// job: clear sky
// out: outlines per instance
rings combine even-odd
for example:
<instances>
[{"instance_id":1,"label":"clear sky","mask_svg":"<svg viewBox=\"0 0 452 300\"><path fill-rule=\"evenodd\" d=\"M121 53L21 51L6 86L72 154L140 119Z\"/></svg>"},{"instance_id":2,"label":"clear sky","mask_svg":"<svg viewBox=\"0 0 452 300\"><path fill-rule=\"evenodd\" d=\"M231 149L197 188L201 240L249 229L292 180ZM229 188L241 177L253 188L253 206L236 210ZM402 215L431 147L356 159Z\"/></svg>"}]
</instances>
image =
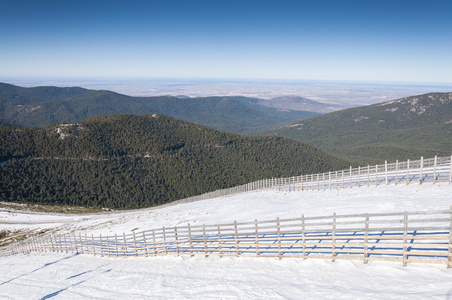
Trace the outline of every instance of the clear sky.
<instances>
[{"instance_id":1,"label":"clear sky","mask_svg":"<svg viewBox=\"0 0 452 300\"><path fill-rule=\"evenodd\" d=\"M208 1L186 0L111 1L81 0L0 0L0 77L41 76L188 78L247 78L431 82L452 83L452 0L401 1L397 0L324 1L246 0Z\"/></svg>"}]
</instances>

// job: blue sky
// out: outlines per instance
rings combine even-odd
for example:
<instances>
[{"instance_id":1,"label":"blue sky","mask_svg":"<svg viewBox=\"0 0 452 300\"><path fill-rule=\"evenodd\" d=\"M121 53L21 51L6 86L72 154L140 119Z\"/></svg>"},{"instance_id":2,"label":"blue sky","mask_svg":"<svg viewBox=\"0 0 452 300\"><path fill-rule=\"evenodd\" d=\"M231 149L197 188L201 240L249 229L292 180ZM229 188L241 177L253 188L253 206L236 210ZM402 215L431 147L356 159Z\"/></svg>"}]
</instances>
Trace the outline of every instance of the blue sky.
<instances>
[{"instance_id":1,"label":"blue sky","mask_svg":"<svg viewBox=\"0 0 452 300\"><path fill-rule=\"evenodd\" d=\"M239 78L379 81L452 83L452 1L384 1L301 1L246 1L175 1L169 0L151 1L86 1L44 0L38 1L0 0L0 77L33 76L188 78Z\"/></svg>"}]
</instances>

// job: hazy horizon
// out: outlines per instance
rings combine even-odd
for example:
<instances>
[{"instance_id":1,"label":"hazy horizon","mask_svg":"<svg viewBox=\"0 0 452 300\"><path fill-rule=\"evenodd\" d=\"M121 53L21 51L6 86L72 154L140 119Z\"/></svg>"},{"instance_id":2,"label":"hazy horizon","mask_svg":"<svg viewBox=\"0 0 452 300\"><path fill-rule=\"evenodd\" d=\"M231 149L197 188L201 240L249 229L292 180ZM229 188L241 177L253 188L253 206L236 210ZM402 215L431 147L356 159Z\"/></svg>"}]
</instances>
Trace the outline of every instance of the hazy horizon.
<instances>
[{"instance_id":1,"label":"hazy horizon","mask_svg":"<svg viewBox=\"0 0 452 300\"><path fill-rule=\"evenodd\" d=\"M440 83L436 84L427 83L375 82L312 80L228 79L203 79L159 78L99 78L47 77L0 77L0 82L12 84L24 87L47 86L69 87L76 86L96 90L108 90L131 96L159 96L163 95L197 97L220 96L241 96L268 99L286 96L298 96L323 103L334 104L344 108L368 105L431 92L452 92L452 84L448 85Z\"/></svg>"}]
</instances>

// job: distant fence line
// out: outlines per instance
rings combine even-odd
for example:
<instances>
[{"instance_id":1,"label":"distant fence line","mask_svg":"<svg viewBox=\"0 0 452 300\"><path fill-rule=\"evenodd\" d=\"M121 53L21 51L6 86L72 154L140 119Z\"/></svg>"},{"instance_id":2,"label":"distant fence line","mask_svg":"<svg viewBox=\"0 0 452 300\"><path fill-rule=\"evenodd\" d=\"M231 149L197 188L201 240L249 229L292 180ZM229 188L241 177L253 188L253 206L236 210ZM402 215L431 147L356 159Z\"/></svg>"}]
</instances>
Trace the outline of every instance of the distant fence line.
<instances>
[{"instance_id":1,"label":"distant fence line","mask_svg":"<svg viewBox=\"0 0 452 300\"><path fill-rule=\"evenodd\" d=\"M405 266L409 263L443 264L452 269L452 207L448 210L369 214L332 215L317 217L306 217L302 214L299 218L244 222L235 222L227 224L166 227L158 229L119 235L101 236L75 234L51 235L35 237L0 249L0 255L5 256L23 253L38 252L78 253L107 257L145 257L175 255L196 256L277 257L311 258L336 260L341 259L368 261L385 261L400 262Z\"/></svg>"},{"instance_id":2,"label":"distant fence line","mask_svg":"<svg viewBox=\"0 0 452 300\"><path fill-rule=\"evenodd\" d=\"M324 173L303 175L285 178L277 178L265 179L234 187L215 191L175 201L164 205L169 206L184 203L252 192L273 190L286 192L316 190L339 189L374 185L405 184L431 182L448 182L450 185L452 181L452 168L451 166L452 156L442 157L436 157L428 159L422 158L419 160L399 162L370 166L345 169L338 171L332 171Z\"/></svg>"}]
</instances>

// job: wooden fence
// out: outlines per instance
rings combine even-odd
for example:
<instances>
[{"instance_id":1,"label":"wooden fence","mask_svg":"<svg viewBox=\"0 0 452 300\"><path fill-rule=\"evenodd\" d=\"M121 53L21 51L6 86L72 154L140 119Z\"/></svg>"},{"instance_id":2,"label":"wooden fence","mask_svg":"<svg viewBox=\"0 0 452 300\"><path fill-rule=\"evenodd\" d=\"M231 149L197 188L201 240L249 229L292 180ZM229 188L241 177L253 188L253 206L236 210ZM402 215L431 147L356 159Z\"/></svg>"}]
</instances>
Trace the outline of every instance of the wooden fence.
<instances>
[{"instance_id":1,"label":"wooden fence","mask_svg":"<svg viewBox=\"0 0 452 300\"><path fill-rule=\"evenodd\" d=\"M427 182L448 182L450 185L452 181L452 169L451 165L452 157L435 157L434 158L411 161L409 160L402 162L397 161L394 163L362 167L348 169L317 174L312 174L297 176L286 178L277 178L265 179L234 187L215 191L169 203L167 206L226 196L251 192L271 190L288 192L295 191L339 189L375 185L387 185L410 184L414 183L421 184Z\"/></svg>"},{"instance_id":2,"label":"wooden fence","mask_svg":"<svg viewBox=\"0 0 452 300\"><path fill-rule=\"evenodd\" d=\"M41 237L33 237L27 240L1 249L0 256L12 255L20 253L43 252L81 253L109 257L178 255L231 256L277 257L315 258L336 260L341 259L362 260L365 264L369 261L388 261L401 262L404 266L411 263L445 264L448 268L452 267L452 207L448 210L425 211L392 213L339 215L335 214L329 216L309 217L302 215L298 218L245 222L235 222L227 224L167 227L128 234L110 236L79 234L49 235Z\"/></svg>"}]
</instances>

